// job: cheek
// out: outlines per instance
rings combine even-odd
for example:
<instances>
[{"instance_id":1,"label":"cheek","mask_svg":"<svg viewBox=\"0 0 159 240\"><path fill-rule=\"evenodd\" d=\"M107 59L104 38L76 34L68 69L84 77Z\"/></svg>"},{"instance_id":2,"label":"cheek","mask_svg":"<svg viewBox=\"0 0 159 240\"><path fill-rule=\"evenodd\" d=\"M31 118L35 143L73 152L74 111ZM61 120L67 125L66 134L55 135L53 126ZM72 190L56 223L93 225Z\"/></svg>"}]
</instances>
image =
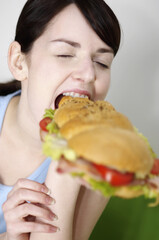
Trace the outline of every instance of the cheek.
<instances>
[{"instance_id":1,"label":"cheek","mask_svg":"<svg viewBox=\"0 0 159 240\"><path fill-rule=\"evenodd\" d=\"M107 74L107 75L99 80L98 79L95 83L95 100L104 100L106 96L109 89L110 83L110 74Z\"/></svg>"},{"instance_id":2,"label":"cheek","mask_svg":"<svg viewBox=\"0 0 159 240\"><path fill-rule=\"evenodd\" d=\"M55 93L56 91L59 87L65 80L68 76L67 72L56 68L56 72L53 67L43 66L42 65L35 69L35 68L30 69L29 74L27 90L27 99L31 113L37 121L41 120L42 117L46 108L54 107L54 99Z\"/></svg>"},{"instance_id":3,"label":"cheek","mask_svg":"<svg viewBox=\"0 0 159 240\"><path fill-rule=\"evenodd\" d=\"M27 95L27 99L30 111L38 121L40 120L44 113L44 110L46 107L47 109L50 104L54 90L55 86L54 87L54 83L51 83L49 76L43 75L41 71L40 70L38 75L32 73L31 75L30 73L30 77L28 80Z\"/></svg>"}]
</instances>

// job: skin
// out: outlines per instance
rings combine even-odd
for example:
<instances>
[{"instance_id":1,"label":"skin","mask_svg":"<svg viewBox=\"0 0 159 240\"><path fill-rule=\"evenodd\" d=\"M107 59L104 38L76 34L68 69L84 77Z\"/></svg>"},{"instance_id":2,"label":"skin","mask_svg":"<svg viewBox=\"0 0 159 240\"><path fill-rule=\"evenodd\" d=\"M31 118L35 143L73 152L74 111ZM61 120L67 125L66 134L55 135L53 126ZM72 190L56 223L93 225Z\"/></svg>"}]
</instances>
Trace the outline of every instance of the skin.
<instances>
[{"instance_id":1,"label":"skin","mask_svg":"<svg viewBox=\"0 0 159 240\"><path fill-rule=\"evenodd\" d=\"M41 119L46 108L54 107L55 100L58 95L64 92L73 91L80 93L87 93L93 101L98 99L103 100L107 93L110 83L110 70L113 59L112 49L103 42L92 29L75 5L72 4L59 13L50 23L43 35L35 41L29 54L25 55L22 53L19 43L13 42L10 46L8 54L8 61L10 70L15 78L22 82L22 90L21 97L16 97L12 99L7 109L0 139L0 143L3 147L3 152L0 151L2 158L0 165L1 172L0 177L3 184L15 186L3 206L8 230L6 235L0 239L16 240L27 239L52 239L57 240L62 239L64 235L66 240L87 240L93 228L106 205L108 200L90 190L84 188L79 183L69 176L65 175L60 176L55 172L56 163L51 163L45 183L46 184L45 193L40 190L44 185L38 184L32 181L28 182L25 178L31 173L43 162L46 157L42 154L38 123ZM34 224L27 225L26 218L29 214L36 217ZM45 201L48 197L56 199L56 203L53 205ZM56 223L47 216L51 213L58 216ZM30 200L32 202L32 209L27 209L25 200ZM51 231L50 225L59 227L61 230L55 233L56 227ZM51 191L51 196L47 195L48 187ZM38 210L34 203L39 204ZM7 161L12 156L12 162ZM18 165L18 170L14 167ZM19 231L23 228L23 232Z\"/></svg>"}]
</instances>

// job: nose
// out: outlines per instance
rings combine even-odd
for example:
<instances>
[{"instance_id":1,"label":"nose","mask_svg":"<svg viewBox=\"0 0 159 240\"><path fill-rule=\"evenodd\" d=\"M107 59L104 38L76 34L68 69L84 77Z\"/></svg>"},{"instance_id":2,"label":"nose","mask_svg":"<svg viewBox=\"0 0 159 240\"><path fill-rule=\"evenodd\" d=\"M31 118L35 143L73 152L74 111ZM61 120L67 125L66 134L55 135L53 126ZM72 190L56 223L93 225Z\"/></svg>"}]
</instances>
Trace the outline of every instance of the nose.
<instances>
[{"instance_id":1,"label":"nose","mask_svg":"<svg viewBox=\"0 0 159 240\"><path fill-rule=\"evenodd\" d=\"M93 65L93 63L91 59L82 59L77 65L75 70L74 71L72 75L73 75L73 78L78 80L82 82L90 83L95 81L96 80L96 76L95 69Z\"/></svg>"}]
</instances>

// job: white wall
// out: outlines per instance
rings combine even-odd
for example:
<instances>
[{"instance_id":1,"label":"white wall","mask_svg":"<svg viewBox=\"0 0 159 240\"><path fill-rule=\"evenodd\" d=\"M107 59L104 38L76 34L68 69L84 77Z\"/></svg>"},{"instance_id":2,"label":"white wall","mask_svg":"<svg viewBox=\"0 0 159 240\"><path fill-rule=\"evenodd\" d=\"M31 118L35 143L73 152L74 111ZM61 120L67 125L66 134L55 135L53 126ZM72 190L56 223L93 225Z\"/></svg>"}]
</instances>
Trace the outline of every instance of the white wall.
<instances>
[{"instance_id":1,"label":"white wall","mask_svg":"<svg viewBox=\"0 0 159 240\"><path fill-rule=\"evenodd\" d=\"M26 1L27 0L1 0L0 3L0 30L1 34L0 39L0 70L1 68L0 75L0 82L7 81L9 80L7 79L12 79L12 75L10 73L8 69L7 60L8 47L10 43L14 40L16 24L17 21L22 8Z\"/></svg>"},{"instance_id":2,"label":"white wall","mask_svg":"<svg viewBox=\"0 0 159 240\"><path fill-rule=\"evenodd\" d=\"M117 15L123 30L123 36L121 48L115 59L112 69L112 84L107 99L115 105L117 109L126 114L134 124L149 140L156 153L159 155L159 16L159 0L107 0L107 2Z\"/></svg>"},{"instance_id":3,"label":"white wall","mask_svg":"<svg viewBox=\"0 0 159 240\"><path fill-rule=\"evenodd\" d=\"M127 115L129 118L149 140L155 151L159 156L159 16L158 18L159 10L159 0L105 0L107 2L117 15L123 30L123 35L121 48L114 61L112 69L112 84L107 99L114 104L117 109ZM7 66L7 51L9 43L14 39L14 32L17 19L22 7L27 0L6 0L0 2L0 26L1 32L0 43L0 66L1 70L0 75L0 82L5 81L12 78Z\"/></svg>"}]
</instances>

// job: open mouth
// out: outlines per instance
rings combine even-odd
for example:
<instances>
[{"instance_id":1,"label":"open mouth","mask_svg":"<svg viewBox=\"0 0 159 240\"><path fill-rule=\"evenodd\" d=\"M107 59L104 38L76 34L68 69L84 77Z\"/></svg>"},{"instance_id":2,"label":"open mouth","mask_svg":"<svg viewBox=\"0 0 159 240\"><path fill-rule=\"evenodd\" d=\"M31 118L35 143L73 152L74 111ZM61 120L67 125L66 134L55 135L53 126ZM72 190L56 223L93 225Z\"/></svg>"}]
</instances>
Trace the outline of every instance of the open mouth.
<instances>
[{"instance_id":1,"label":"open mouth","mask_svg":"<svg viewBox=\"0 0 159 240\"><path fill-rule=\"evenodd\" d=\"M60 101L64 95L62 94L61 94L57 96L55 100L55 109L57 109Z\"/></svg>"},{"instance_id":2,"label":"open mouth","mask_svg":"<svg viewBox=\"0 0 159 240\"><path fill-rule=\"evenodd\" d=\"M85 94L81 94L73 92L67 92L60 94L56 97L55 102L55 109L57 109L59 104L59 103L64 96L78 97L81 98L89 98L90 100L90 96L89 96Z\"/></svg>"}]
</instances>

